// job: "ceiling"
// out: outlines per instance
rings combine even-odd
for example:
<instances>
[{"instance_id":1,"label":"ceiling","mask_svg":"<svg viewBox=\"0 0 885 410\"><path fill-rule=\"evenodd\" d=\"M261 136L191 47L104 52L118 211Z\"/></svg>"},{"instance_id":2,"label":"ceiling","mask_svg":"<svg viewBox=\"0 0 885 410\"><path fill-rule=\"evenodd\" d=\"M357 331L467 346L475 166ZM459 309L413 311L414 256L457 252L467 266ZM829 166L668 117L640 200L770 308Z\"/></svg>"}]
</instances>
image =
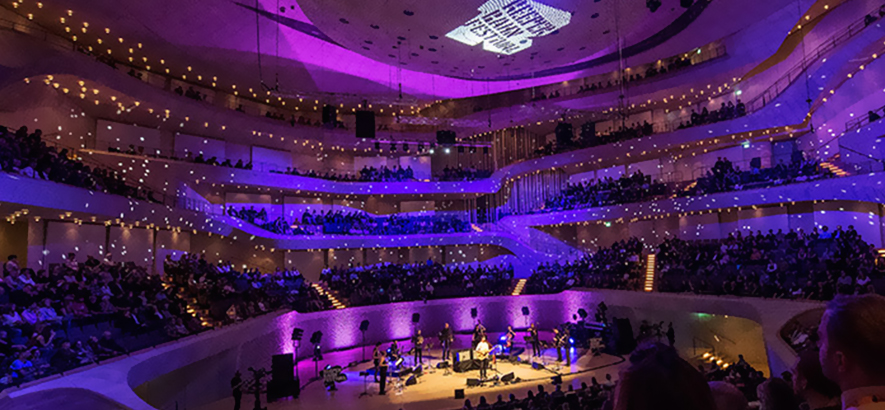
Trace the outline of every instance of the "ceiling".
<instances>
[{"instance_id":1,"label":"ceiling","mask_svg":"<svg viewBox=\"0 0 885 410\"><path fill-rule=\"evenodd\" d=\"M317 29L342 46L377 61L406 69L468 79L501 79L531 73L542 76L544 71L617 52L617 40L619 31L626 47L654 36L687 11L681 7L662 7L653 14L646 6L646 0L458 0L437 1L415 0L298 0L301 10ZM448 38L447 34L481 15L487 17L488 25L472 24L478 30L500 22L500 38L506 35L517 38L511 45L517 50L486 51L483 45L472 46ZM528 30L535 16L550 23L549 30L536 29L539 35L528 40L519 35L531 35ZM484 14L479 11L480 6L489 9Z\"/></svg>"},{"instance_id":2,"label":"ceiling","mask_svg":"<svg viewBox=\"0 0 885 410\"><path fill-rule=\"evenodd\" d=\"M261 83L277 87L287 95L318 95L317 100L334 101L337 96L357 97L378 103L402 97L425 101L489 94L565 81L586 76L592 67L609 72L616 62L618 33L623 40L624 55L641 55L629 63L646 58L650 61L702 45L746 26L746 21L771 13L782 0L753 0L754 7L724 1L696 0L691 9L682 8L677 0L664 0L662 8L650 13L645 0L194 0L89 0L44 0L40 2L23 1L12 11L67 39L77 36L77 43L101 55L112 49L115 59L132 58L133 64L159 72L229 91L261 93ZM481 14L479 9L489 3L503 7L515 2L557 9L553 14L568 13L568 24L531 38L531 47L508 55L485 51L483 45L469 46L445 35Z\"/></svg>"}]
</instances>

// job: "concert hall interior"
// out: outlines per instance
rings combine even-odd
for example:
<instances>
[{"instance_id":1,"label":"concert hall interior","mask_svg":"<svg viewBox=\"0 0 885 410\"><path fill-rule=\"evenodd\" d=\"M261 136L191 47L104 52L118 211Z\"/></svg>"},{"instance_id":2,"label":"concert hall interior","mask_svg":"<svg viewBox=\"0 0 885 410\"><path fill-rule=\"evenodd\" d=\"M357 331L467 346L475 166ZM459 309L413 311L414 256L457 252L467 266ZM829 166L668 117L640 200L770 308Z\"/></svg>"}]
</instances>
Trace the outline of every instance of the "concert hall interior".
<instances>
[{"instance_id":1,"label":"concert hall interior","mask_svg":"<svg viewBox=\"0 0 885 410\"><path fill-rule=\"evenodd\" d=\"M885 62L885 0L5 0L0 9L0 409L267 410L291 409L448 410L885 410Z\"/></svg>"}]
</instances>

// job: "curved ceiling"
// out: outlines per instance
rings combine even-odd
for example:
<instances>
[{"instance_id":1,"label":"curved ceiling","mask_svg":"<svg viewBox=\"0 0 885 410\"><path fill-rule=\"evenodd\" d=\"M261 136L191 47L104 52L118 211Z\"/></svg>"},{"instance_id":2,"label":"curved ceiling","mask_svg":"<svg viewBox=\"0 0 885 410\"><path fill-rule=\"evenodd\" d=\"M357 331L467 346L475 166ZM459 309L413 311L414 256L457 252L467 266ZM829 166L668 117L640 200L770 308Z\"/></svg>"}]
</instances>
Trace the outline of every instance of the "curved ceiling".
<instances>
[{"instance_id":1,"label":"curved ceiling","mask_svg":"<svg viewBox=\"0 0 885 410\"><path fill-rule=\"evenodd\" d=\"M340 45L377 61L411 70L466 79L487 79L508 78L535 73L594 59L617 51L618 33L622 37L624 47L645 41L665 29L687 11L682 6L663 7L652 13L646 6L646 0L455 0L439 1L415 0L298 0L301 10L317 29Z\"/></svg>"}]
</instances>

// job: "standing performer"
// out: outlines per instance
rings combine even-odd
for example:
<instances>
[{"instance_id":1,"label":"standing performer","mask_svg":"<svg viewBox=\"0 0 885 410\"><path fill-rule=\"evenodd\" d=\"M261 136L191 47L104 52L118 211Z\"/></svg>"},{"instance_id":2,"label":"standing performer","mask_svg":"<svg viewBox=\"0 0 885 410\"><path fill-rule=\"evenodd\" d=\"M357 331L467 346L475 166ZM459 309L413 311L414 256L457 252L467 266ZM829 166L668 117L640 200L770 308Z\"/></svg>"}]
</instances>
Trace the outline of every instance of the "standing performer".
<instances>
[{"instance_id":1,"label":"standing performer","mask_svg":"<svg viewBox=\"0 0 885 410\"><path fill-rule=\"evenodd\" d=\"M442 360L447 361L449 360L449 356L451 345L453 341L453 333L450 327L449 323L446 323L444 328L439 334L439 338L442 348Z\"/></svg>"},{"instance_id":2,"label":"standing performer","mask_svg":"<svg viewBox=\"0 0 885 410\"><path fill-rule=\"evenodd\" d=\"M489 353L491 349L485 335L483 335L480 340L475 349L475 359L479 362L480 366L480 379L484 381L487 376L487 370L489 363Z\"/></svg>"},{"instance_id":3,"label":"standing performer","mask_svg":"<svg viewBox=\"0 0 885 410\"><path fill-rule=\"evenodd\" d=\"M386 354L382 349L381 353L380 365L380 376L379 395L386 395L386 389L388 369L388 362Z\"/></svg>"},{"instance_id":4,"label":"standing performer","mask_svg":"<svg viewBox=\"0 0 885 410\"><path fill-rule=\"evenodd\" d=\"M531 339L532 348L534 357L540 357L541 355L540 343L539 334L535 324L533 322L529 330L529 335Z\"/></svg>"},{"instance_id":5,"label":"standing performer","mask_svg":"<svg viewBox=\"0 0 885 410\"><path fill-rule=\"evenodd\" d=\"M384 356L383 348L382 350L381 346L381 342L377 342L374 348L373 353L374 375L373 373L374 378L374 382L378 382L379 371L380 363Z\"/></svg>"},{"instance_id":6,"label":"standing performer","mask_svg":"<svg viewBox=\"0 0 885 410\"><path fill-rule=\"evenodd\" d=\"M424 336L423 338L420 328L412 339L413 346L414 352L414 365L417 366L423 363L423 354Z\"/></svg>"},{"instance_id":7,"label":"standing performer","mask_svg":"<svg viewBox=\"0 0 885 410\"><path fill-rule=\"evenodd\" d=\"M564 345L563 340L563 334L556 328L553 329L554 335L554 340L553 342L557 352L557 362L561 362L563 360L562 353L562 349Z\"/></svg>"},{"instance_id":8,"label":"standing performer","mask_svg":"<svg viewBox=\"0 0 885 410\"><path fill-rule=\"evenodd\" d=\"M513 326L508 326L505 341L505 346L507 353L508 351L509 354L512 349L514 340L516 336L515 332L512 327Z\"/></svg>"},{"instance_id":9,"label":"standing performer","mask_svg":"<svg viewBox=\"0 0 885 410\"><path fill-rule=\"evenodd\" d=\"M234 399L234 410L240 410L241 406L242 392L243 381L241 377L241 373L238 371L236 371L234 376L230 382Z\"/></svg>"},{"instance_id":10,"label":"standing performer","mask_svg":"<svg viewBox=\"0 0 885 410\"><path fill-rule=\"evenodd\" d=\"M475 349L478 344L486 334L486 328L482 324L480 320L478 320L474 330L473 337L473 348Z\"/></svg>"}]
</instances>

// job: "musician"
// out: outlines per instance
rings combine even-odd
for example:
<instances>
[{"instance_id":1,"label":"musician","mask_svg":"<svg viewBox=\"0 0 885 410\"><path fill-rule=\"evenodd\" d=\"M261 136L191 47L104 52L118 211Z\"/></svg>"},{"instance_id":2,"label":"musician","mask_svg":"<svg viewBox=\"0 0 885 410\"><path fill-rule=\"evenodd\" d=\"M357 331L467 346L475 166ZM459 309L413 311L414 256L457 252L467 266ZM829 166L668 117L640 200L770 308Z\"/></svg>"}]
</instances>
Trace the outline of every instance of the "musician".
<instances>
[{"instance_id":1,"label":"musician","mask_svg":"<svg viewBox=\"0 0 885 410\"><path fill-rule=\"evenodd\" d=\"M513 326L508 326L506 334L505 343L505 347L508 353L510 352L513 346L513 343L516 337L516 334L512 327Z\"/></svg>"},{"instance_id":2,"label":"musician","mask_svg":"<svg viewBox=\"0 0 885 410\"><path fill-rule=\"evenodd\" d=\"M423 352L424 338L420 329L419 329L412 339L414 354L414 365L416 366L422 364L423 360Z\"/></svg>"},{"instance_id":3,"label":"musician","mask_svg":"<svg viewBox=\"0 0 885 410\"><path fill-rule=\"evenodd\" d=\"M381 342L377 342L374 348L372 358L373 356L374 372L374 382L378 382L379 370L380 362L384 356L384 352L381 346Z\"/></svg>"},{"instance_id":4,"label":"musician","mask_svg":"<svg viewBox=\"0 0 885 410\"><path fill-rule=\"evenodd\" d=\"M390 359L395 361L399 359L400 355L398 343L396 340L393 340L387 352Z\"/></svg>"},{"instance_id":5,"label":"musician","mask_svg":"<svg viewBox=\"0 0 885 410\"><path fill-rule=\"evenodd\" d=\"M565 344L563 339L564 339L563 334L556 328L553 329L554 334L554 338L553 342L557 352L557 362L563 361L562 350Z\"/></svg>"},{"instance_id":6,"label":"musician","mask_svg":"<svg viewBox=\"0 0 885 410\"><path fill-rule=\"evenodd\" d=\"M478 344L486 334L486 328L482 324L480 320L478 320L474 330L473 335L473 348L475 349Z\"/></svg>"},{"instance_id":7,"label":"musician","mask_svg":"<svg viewBox=\"0 0 885 410\"><path fill-rule=\"evenodd\" d=\"M540 357L541 355L540 343L539 334L537 329L535 323L532 323L529 331L529 335L531 339L531 342L533 354L534 357Z\"/></svg>"},{"instance_id":8,"label":"musician","mask_svg":"<svg viewBox=\"0 0 885 410\"><path fill-rule=\"evenodd\" d=\"M380 374L379 395L386 395L386 389L388 369L388 362L386 354L383 350L379 352L381 355L379 367Z\"/></svg>"},{"instance_id":9,"label":"musician","mask_svg":"<svg viewBox=\"0 0 885 410\"><path fill-rule=\"evenodd\" d=\"M234 410L240 410L241 406L242 392L242 388L244 383L242 379L240 371L236 371L234 376L231 380L230 385L231 383L232 392L234 400Z\"/></svg>"},{"instance_id":10,"label":"musician","mask_svg":"<svg viewBox=\"0 0 885 410\"><path fill-rule=\"evenodd\" d=\"M491 348L489 344L485 335L482 335L480 340L475 349L475 359L479 362L480 366L480 379L485 380L487 376L487 370L489 363L489 355Z\"/></svg>"},{"instance_id":11,"label":"musician","mask_svg":"<svg viewBox=\"0 0 885 410\"><path fill-rule=\"evenodd\" d=\"M439 338L442 348L442 360L448 361L449 359L450 348L454 338L452 330L450 327L449 323L445 323L445 327L439 334Z\"/></svg>"}]
</instances>

